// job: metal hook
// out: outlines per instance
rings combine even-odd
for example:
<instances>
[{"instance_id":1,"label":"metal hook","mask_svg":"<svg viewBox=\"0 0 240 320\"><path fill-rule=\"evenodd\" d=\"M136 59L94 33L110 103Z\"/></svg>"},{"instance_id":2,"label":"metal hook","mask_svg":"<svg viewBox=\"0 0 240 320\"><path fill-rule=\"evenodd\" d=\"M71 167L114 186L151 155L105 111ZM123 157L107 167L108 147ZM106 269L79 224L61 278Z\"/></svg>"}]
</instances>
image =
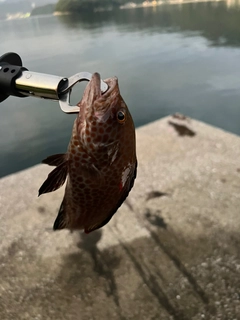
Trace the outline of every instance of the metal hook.
<instances>
[{"instance_id":1,"label":"metal hook","mask_svg":"<svg viewBox=\"0 0 240 320\"><path fill-rule=\"evenodd\" d=\"M66 113L79 113L80 108L78 106L74 106L70 105L70 97L72 89L72 88L76 83L84 81L90 81L92 77L92 74L88 72L80 72L68 78L68 84L59 94L59 104L62 111ZM105 93L108 89L108 85L102 80L101 81L101 89L102 93Z\"/></svg>"}]
</instances>

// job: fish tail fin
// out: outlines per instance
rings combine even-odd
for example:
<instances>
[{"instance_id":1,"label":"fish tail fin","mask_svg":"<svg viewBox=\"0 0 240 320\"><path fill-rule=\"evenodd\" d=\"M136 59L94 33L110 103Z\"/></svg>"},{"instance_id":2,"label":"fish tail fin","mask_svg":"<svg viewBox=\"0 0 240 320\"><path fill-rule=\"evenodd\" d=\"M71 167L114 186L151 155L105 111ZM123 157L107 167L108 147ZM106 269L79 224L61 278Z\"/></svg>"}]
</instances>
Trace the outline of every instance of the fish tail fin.
<instances>
[{"instance_id":1,"label":"fish tail fin","mask_svg":"<svg viewBox=\"0 0 240 320\"><path fill-rule=\"evenodd\" d=\"M54 231L63 229L67 228L68 224L66 210L65 200L64 198L59 209L59 211L56 219L54 223L53 228Z\"/></svg>"}]
</instances>

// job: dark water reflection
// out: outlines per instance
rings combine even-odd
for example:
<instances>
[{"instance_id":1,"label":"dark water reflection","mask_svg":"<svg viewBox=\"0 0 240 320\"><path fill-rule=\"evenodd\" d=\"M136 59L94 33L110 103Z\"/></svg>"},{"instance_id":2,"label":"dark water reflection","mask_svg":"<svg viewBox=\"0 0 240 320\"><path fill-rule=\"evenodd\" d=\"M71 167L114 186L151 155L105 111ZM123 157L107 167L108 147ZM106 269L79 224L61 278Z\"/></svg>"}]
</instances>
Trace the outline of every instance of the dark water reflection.
<instances>
[{"instance_id":1,"label":"dark water reflection","mask_svg":"<svg viewBox=\"0 0 240 320\"><path fill-rule=\"evenodd\" d=\"M238 134L240 134L240 21L240 10L238 6L228 6L226 2L210 2L179 5L167 5L151 8L144 8L71 16L33 18L13 21L0 21L1 53L12 51L18 52L29 70L65 76L69 76L79 71L100 72L103 78L115 75L119 78L121 92L131 111L136 125L139 126L172 113L180 112ZM64 152L67 146L74 117L61 113L57 103L28 98L24 99L10 98L1 104L0 113L0 177L38 163L49 154ZM76 88L72 101L77 102L81 97L82 89Z\"/></svg>"},{"instance_id":2,"label":"dark water reflection","mask_svg":"<svg viewBox=\"0 0 240 320\"><path fill-rule=\"evenodd\" d=\"M229 7L225 1L219 2L192 3L181 5L169 5L159 6L155 8L150 7L142 9L128 10L116 10L114 13L110 12L103 12L93 15L87 14L72 16L62 16L58 19L70 28L100 29L99 27L111 24L115 25L120 32L137 32L141 31L147 34L169 32L185 32L186 37L190 31L191 36L193 31L211 41L211 45L224 46L240 46L240 9L237 5Z\"/></svg>"}]
</instances>

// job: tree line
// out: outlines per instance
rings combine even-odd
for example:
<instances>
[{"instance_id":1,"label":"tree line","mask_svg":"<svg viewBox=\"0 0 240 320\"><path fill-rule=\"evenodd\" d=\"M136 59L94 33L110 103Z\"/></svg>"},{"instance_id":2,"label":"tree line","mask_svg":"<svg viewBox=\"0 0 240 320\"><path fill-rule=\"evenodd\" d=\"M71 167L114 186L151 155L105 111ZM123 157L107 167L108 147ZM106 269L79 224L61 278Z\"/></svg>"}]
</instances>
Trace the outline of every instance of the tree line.
<instances>
[{"instance_id":1,"label":"tree line","mask_svg":"<svg viewBox=\"0 0 240 320\"><path fill-rule=\"evenodd\" d=\"M56 11L67 12L80 12L88 10L93 10L101 8L116 8L120 7L120 6L130 2L130 0L59 0L56 6ZM141 3L144 1L142 0L134 0L134 3Z\"/></svg>"}]
</instances>

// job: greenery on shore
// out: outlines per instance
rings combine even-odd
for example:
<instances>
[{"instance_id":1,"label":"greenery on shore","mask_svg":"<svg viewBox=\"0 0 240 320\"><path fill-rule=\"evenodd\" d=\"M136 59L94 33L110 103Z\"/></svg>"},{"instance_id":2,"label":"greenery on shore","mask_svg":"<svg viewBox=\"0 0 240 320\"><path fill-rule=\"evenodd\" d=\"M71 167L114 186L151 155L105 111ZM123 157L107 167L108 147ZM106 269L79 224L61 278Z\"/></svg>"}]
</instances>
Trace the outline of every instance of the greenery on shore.
<instances>
[{"instance_id":1,"label":"greenery on shore","mask_svg":"<svg viewBox=\"0 0 240 320\"><path fill-rule=\"evenodd\" d=\"M131 1L129 0L60 0L55 4L50 4L34 8L31 13L31 16L38 15L49 14L53 14L54 11L61 12L79 13L81 12L88 11L92 11L100 9L105 10L111 8L118 8L121 6ZM142 0L134 0L135 3L141 3L144 1Z\"/></svg>"},{"instance_id":2,"label":"greenery on shore","mask_svg":"<svg viewBox=\"0 0 240 320\"><path fill-rule=\"evenodd\" d=\"M131 1L129 0L59 0L56 6L56 11L65 12L69 12L76 13L85 11L89 10L91 11L99 9L117 8ZM134 0L135 3L141 3L144 1L142 0Z\"/></svg>"},{"instance_id":3,"label":"greenery on shore","mask_svg":"<svg viewBox=\"0 0 240 320\"><path fill-rule=\"evenodd\" d=\"M48 4L46 5L34 8L31 13L31 16L37 15L52 14L55 10L56 5L54 4Z\"/></svg>"}]
</instances>

